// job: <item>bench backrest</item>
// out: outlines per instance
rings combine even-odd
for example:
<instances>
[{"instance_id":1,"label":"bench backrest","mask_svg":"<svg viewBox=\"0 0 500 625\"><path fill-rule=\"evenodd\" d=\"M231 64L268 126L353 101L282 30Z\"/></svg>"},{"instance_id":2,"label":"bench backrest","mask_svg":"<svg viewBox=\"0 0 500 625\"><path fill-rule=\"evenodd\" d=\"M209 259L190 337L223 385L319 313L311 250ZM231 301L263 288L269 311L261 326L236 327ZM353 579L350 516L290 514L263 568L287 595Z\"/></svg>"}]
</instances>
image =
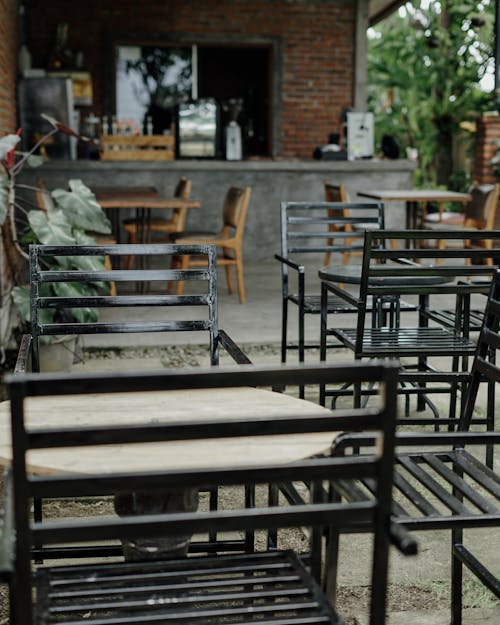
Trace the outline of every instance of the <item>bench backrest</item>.
<instances>
[{"instance_id":1,"label":"bench backrest","mask_svg":"<svg viewBox=\"0 0 500 625\"><path fill-rule=\"evenodd\" d=\"M30 624L31 586L30 554L33 545L90 542L97 540L148 538L188 533L201 534L213 531L265 530L282 527L317 527L316 540L328 525L342 531L374 531L372 578L375 593L382 592L386 581L395 428L397 368L380 363L366 364L357 363L344 366L281 367L198 370L172 370L148 374L54 375L25 374L10 377L13 464L12 475L16 533L16 559L15 602L19 622ZM63 403L66 395L75 396L80 403L90 402L95 394L127 394L182 390L193 393L214 389L303 385L325 383L365 383L380 384L381 394L378 407L329 411L312 404L300 415L280 417L265 409L252 416L235 415L227 421L193 413L186 422L162 422L159 418L147 423L130 423L124 418L111 427L104 422L99 427L82 424L37 428L27 420L32 402L46 398ZM76 474L31 475L28 468L34 450L50 449L51 455L68 446L77 454L90 447L107 460L110 445L154 444L195 439L208 443L215 438L222 447L225 439L262 436L263 444L275 444L273 435L298 435L302 438L308 434L335 433L339 430L368 430L379 434L382 442L373 456L333 458L325 451L325 456L284 463L278 459L261 460L257 465L250 455L241 459L241 466L226 466L223 452L202 468L168 468L169 454L165 452L166 464L163 469L135 471L126 466L119 473L105 472L95 464L92 473ZM306 502L269 506L265 497L250 510L244 506L207 512L175 512L168 514L146 514L125 518L103 517L49 520L33 523L29 511L31 498L108 496L116 493L159 492L169 488L199 488L256 484L275 485L285 481L311 483L312 500ZM324 499L325 485L333 479L367 478L375 495L371 501L353 504Z\"/></svg>"},{"instance_id":2,"label":"bench backrest","mask_svg":"<svg viewBox=\"0 0 500 625\"><path fill-rule=\"evenodd\" d=\"M30 297L33 370L39 372L39 359L40 341L42 337L60 335L172 332L205 332L209 338L211 364L218 364L218 324L216 258L215 246L206 245L158 244L147 245L94 245L66 246L30 245ZM140 256L151 268L128 270L105 268L104 258L108 257L118 264L125 256ZM206 266L183 270L170 268L171 259L186 254L206 258ZM168 287L180 281L187 281L191 287L185 295L170 294ZM120 285L120 293L114 297L106 293L105 285L110 282ZM150 311L145 319L145 307L154 311L153 319ZM108 311L113 309L112 317Z\"/></svg>"}]
</instances>

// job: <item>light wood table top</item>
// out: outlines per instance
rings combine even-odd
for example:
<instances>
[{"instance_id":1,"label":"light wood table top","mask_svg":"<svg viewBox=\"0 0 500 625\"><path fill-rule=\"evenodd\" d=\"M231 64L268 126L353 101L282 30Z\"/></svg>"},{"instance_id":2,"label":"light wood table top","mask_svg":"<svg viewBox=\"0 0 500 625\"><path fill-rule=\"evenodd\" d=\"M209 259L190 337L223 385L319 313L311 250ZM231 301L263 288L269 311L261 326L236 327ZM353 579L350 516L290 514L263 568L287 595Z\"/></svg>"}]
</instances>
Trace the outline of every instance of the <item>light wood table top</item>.
<instances>
[{"instance_id":1,"label":"light wood table top","mask_svg":"<svg viewBox=\"0 0 500 625\"><path fill-rule=\"evenodd\" d=\"M73 427L88 425L100 426L107 425L190 421L204 417L229 421L233 418L260 416L321 415L331 411L314 403L267 390L251 388L222 389L90 395L27 398L26 403L26 422L28 428ZM31 451L28 460L28 469L35 473L87 473L194 468L198 469L216 465L230 467L268 462L279 464L289 463L327 451L338 433L321 433L310 434L233 438L204 441L187 441L129 445L109 445L104 454L102 447L39 450ZM0 465L9 465L11 461L10 402L0 402Z\"/></svg>"},{"instance_id":2,"label":"light wood table top","mask_svg":"<svg viewBox=\"0 0 500 625\"><path fill-rule=\"evenodd\" d=\"M357 196L365 197L382 201L429 202L459 202L464 203L471 200L470 194L443 190L423 189L417 189L413 190L384 190L362 191L357 192Z\"/></svg>"},{"instance_id":3,"label":"light wood table top","mask_svg":"<svg viewBox=\"0 0 500 625\"><path fill-rule=\"evenodd\" d=\"M102 208L107 209L134 208L157 209L169 209L181 207L194 208L199 208L201 205L198 200L163 196L153 187L137 187L118 186L112 187L92 188L98 201Z\"/></svg>"}]
</instances>

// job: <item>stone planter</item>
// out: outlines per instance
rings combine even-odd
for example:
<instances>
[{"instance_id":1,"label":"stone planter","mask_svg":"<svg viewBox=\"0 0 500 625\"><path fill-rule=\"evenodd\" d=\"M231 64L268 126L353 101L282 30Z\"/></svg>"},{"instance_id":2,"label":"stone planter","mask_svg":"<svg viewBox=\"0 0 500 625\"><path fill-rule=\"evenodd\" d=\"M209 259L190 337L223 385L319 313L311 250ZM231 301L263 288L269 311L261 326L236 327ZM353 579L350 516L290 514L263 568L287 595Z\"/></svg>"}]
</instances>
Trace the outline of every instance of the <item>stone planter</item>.
<instances>
[{"instance_id":1,"label":"stone planter","mask_svg":"<svg viewBox=\"0 0 500 625\"><path fill-rule=\"evenodd\" d=\"M48 344L42 344L40 348L40 368L41 372L70 371L74 361L76 349L77 335L65 335L54 339Z\"/></svg>"}]
</instances>

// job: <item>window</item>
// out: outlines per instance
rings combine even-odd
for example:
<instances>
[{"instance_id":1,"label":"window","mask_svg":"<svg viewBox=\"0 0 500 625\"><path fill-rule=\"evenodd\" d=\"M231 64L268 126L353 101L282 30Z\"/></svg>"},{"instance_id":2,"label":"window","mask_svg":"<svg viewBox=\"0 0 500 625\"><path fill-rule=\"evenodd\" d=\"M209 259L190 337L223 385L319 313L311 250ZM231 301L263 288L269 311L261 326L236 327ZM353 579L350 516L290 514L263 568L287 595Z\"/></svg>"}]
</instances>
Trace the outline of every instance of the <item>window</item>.
<instances>
[{"instance_id":1,"label":"window","mask_svg":"<svg viewBox=\"0 0 500 625\"><path fill-rule=\"evenodd\" d=\"M196 45L119 45L116 49L116 115L119 120L131 120L139 132L159 134L169 130L172 123L178 123L179 112L185 112L188 103L199 98L202 102L214 101L217 107L215 148L206 154L212 156L224 156L224 129L233 119L241 127L243 150L243 156L271 155L271 69L272 47L266 44L250 46L222 45L200 43Z\"/></svg>"}]
</instances>

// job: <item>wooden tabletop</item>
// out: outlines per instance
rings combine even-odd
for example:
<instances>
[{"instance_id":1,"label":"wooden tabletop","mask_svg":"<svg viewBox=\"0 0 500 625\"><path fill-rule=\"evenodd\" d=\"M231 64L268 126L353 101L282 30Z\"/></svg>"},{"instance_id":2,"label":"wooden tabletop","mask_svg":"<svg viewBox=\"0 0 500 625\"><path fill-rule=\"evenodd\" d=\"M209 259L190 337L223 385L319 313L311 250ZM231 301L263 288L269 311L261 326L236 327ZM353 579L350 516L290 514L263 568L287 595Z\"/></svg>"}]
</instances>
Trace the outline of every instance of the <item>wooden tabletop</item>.
<instances>
[{"instance_id":1,"label":"wooden tabletop","mask_svg":"<svg viewBox=\"0 0 500 625\"><path fill-rule=\"evenodd\" d=\"M142 208L151 209L155 208L168 209L176 208L184 206L188 208L198 208L202 204L197 200L162 196L154 187L136 186L114 186L112 187L96 187L92 189L101 207L105 209L136 208Z\"/></svg>"},{"instance_id":2,"label":"wooden tabletop","mask_svg":"<svg viewBox=\"0 0 500 625\"><path fill-rule=\"evenodd\" d=\"M267 390L250 388L152 392L144 393L102 394L85 396L30 397L26 401L26 426L47 428L60 426L107 425L187 421L203 417L229 420L233 417L272 415L280 416L325 414L331 412L314 403ZM323 452L329 448L337 433L326 433L257 437L245 437L209 440L107 446L103 454L103 447L38 450L30 452L28 459L28 469L36 473L89 473L186 468L203 468L216 465L232 467L267 462L279 464L291 462ZM0 465L9 465L11 460L10 402L0 402Z\"/></svg>"},{"instance_id":3,"label":"wooden tabletop","mask_svg":"<svg viewBox=\"0 0 500 625\"><path fill-rule=\"evenodd\" d=\"M423 189L417 189L413 190L384 190L362 191L357 192L358 196L374 199L382 201L429 202L460 202L464 203L471 200L470 194L443 190Z\"/></svg>"}]
</instances>

